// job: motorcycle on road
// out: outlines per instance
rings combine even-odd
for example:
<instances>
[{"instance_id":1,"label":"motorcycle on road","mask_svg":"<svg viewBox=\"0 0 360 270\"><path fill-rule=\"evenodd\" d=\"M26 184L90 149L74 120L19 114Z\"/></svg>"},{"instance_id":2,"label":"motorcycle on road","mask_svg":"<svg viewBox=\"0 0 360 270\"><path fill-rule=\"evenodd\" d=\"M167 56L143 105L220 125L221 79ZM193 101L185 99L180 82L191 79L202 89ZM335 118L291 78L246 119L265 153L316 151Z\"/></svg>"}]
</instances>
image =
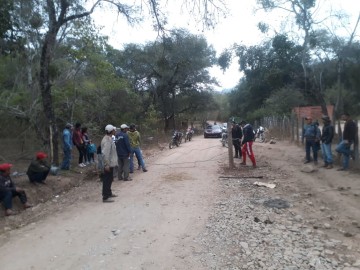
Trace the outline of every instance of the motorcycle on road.
<instances>
[{"instance_id":1,"label":"motorcycle on road","mask_svg":"<svg viewBox=\"0 0 360 270\"><path fill-rule=\"evenodd\" d=\"M182 138L183 134L181 132L175 131L174 132L172 136L171 140L169 144L169 148L171 149L175 146L177 147L181 144L182 140Z\"/></svg>"}]
</instances>

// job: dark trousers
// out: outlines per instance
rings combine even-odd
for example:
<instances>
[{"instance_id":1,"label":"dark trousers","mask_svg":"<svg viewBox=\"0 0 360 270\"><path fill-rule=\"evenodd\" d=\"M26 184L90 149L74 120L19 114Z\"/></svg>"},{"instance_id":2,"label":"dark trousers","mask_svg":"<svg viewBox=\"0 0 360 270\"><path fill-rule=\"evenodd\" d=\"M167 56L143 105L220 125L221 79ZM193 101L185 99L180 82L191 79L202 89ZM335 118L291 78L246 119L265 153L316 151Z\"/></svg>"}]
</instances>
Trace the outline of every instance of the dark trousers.
<instances>
[{"instance_id":1,"label":"dark trousers","mask_svg":"<svg viewBox=\"0 0 360 270\"><path fill-rule=\"evenodd\" d=\"M233 139L233 141L232 141L234 146L235 152L235 157L242 157L241 147L240 143L240 139Z\"/></svg>"},{"instance_id":2,"label":"dark trousers","mask_svg":"<svg viewBox=\"0 0 360 270\"><path fill-rule=\"evenodd\" d=\"M79 164L83 163L84 156L85 158L86 156L86 151L84 146L82 145L76 145L77 148L79 153Z\"/></svg>"},{"instance_id":3,"label":"dark trousers","mask_svg":"<svg viewBox=\"0 0 360 270\"><path fill-rule=\"evenodd\" d=\"M94 157L95 159L95 157L94 153L87 153L87 161L90 162L95 162Z\"/></svg>"},{"instance_id":4,"label":"dark trousers","mask_svg":"<svg viewBox=\"0 0 360 270\"><path fill-rule=\"evenodd\" d=\"M12 190L8 191L0 191L0 201L2 201L4 206L6 210L8 209L12 209L12 201L13 197L19 197L20 200L22 204L25 204L27 201L27 197L25 192L23 191L19 192L15 190Z\"/></svg>"},{"instance_id":5,"label":"dark trousers","mask_svg":"<svg viewBox=\"0 0 360 270\"><path fill-rule=\"evenodd\" d=\"M113 180L113 173L114 168L112 166L109 171L104 171L101 176L102 182L103 184L102 189L102 193L103 199L107 199L112 196L112 192L111 187Z\"/></svg>"},{"instance_id":6,"label":"dark trousers","mask_svg":"<svg viewBox=\"0 0 360 270\"><path fill-rule=\"evenodd\" d=\"M35 173L28 176L29 180L33 183L34 182L38 182L40 183L45 181L47 177L50 170L49 168L49 170L42 172Z\"/></svg>"},{"instance_id":7,"label":"dark trousers","mask_svg":"<svg viewBox=\"0 0 360 270\"><path fill-rule=\"evenodd\" d=\"M308 139L307 139L305 143L306 156L306 160L309 161L311 161L311 157L310 154L311 148L313 152L313 157L314 161L317 161L318 159L318 146L315 141L316 140Z\"/></svg>"}]
</instances>

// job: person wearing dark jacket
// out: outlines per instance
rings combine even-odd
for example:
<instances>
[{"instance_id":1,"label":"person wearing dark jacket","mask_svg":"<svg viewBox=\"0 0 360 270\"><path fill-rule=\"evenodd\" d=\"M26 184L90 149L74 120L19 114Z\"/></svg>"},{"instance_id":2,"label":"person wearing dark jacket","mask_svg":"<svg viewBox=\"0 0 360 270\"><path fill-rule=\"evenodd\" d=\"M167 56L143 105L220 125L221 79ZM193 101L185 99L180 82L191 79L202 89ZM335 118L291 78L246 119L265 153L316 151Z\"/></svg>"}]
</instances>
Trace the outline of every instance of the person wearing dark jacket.
<instances>
[{"instance_id":1,"label":"person wearing dark jacket","mask_svg":"<svg viewBox=\"0 0 360 270\"><path fill-rule=\"evenodd\" d=\"M116 148L118 159L118 180L130 181L133 180L129 177L130 167L130 162L131 148L128 134L127 133L127 129L129 128L126 124L122 124L120 127L120 131L115 135L116 144Z\"/></svg>"},{"instance_id":2,"label":"person wearing dark jacket","mask_svg":"<svg viewBox=\"0 0 360 270\"><path fill-rule=\"evenodd\" d=\"M307 117L304 119L308 122L307 123L304 128L303 132L303 136L305 139L305 143L306 159L305 164L309 163L311 162L311 158L310 153L312 148L314 163L316 166L318 162L318 153L319 147L318 145L320 141L321 132L318 126L315 122L312 121L312 117Z\"/></svg>"},{"instance_id":3,"label":"person wearing dark jacket","mask_svg":"<svg viewBox=\"0 0 360 270\"><path fill-rule=\"evenodd\" d=\"M78 149L79 155L79 159L78 166L80 167L84 167L87 165L82 162L86 153L85 150L84 143L82 137L81 129L81 125L80 123L76 123L73 132L72 137L73 143L76 147Z\"/></svg>"},{"instance_id":4,"label":"person wearing dark jacket","mask_svg":"<svg viewBox=\"0 0 360 270\"><path fill-rule=\"evenodd\" d=\"M243 137L242 131L240 126L234 122L232 124L232 142L234 146L235 154L234 158L241 158L242 156L241 147L241 143L242 135Z\"/></svg>"},{"instance_id":5,"label":"person wearing dark jacket","mask_svg":"<svg viewBox=\"0 0 360 270\"><path fill-rule=\"evenodd\" d=\"M343 132L342 141L337 145L336 150L337 152L342 154L343 156L342 168L338 169L339 171L347 170L349 166L349 158L351 154L351 150L350 149L351 145L355 142L357 132L357 128L355 122L353 121L348 113L343 113L342 118L345 122L344 130Z\"/></svg>"},{"instance_id":6,"label":"person wearing dark jacket","mask_svg":"<svg viewBox=\"0 0 360 270\"><path fill-rule=\"evenodd\" d=\"M12 210L12 201L13 197L19 197L20 200L23 205L24 209L26 209L32 207L27 201L27 197L25 191L15 186L10 176L10 172L12 165L13 164L5 163L4 164L0 164L0 201L2 201L5 208L5 216L9 216L15 214Z\"/></svg>"},{"instance_id":7,"label":"person wearing dark jacket","mask_svg":"<svg viewBox=\"0 0 360 270\"><path fill-rule=\"evenodd\" d=\"M324 167L328 169L334 168L333 167L333 160L331 148L331 144L334 136L334 128L329 117L327 116L323 116L322 118L324 125L322 129L321 140L321 148L324 161Z\"/></svg>"},{"instance_id":8,"label":"person wearing dark jacket","mask_svg":"<svg viewBox=\"0 0 360 270\"><path fill-rule=\"evenodd\" d=\"M254 154L252 148L253 143L254 139L254 133L253 129L251 125L246 123L245 121L241 121L240 125L242 126L243 130L242 129L243 134L242 145L242 163L239 164L244 165L246 165L246 156L248 155L250 159L252 162L253 167L256 168L256 162Z\"/></svg>"},{"instance_id":9,"label":"person wearing dark jacket","mask_svg":"<svg viewBox=\"0 0 360 270\"><path fill-rule=\"evenodd\" d=\"M36 158L32 161L31 162L28 168L27 173L29 179L31 183L40 183L44 184L50 170L51 165L50 167L46 160L47 154L43 152L39 152L36 154Z\"/></svg>"}]
</instances>

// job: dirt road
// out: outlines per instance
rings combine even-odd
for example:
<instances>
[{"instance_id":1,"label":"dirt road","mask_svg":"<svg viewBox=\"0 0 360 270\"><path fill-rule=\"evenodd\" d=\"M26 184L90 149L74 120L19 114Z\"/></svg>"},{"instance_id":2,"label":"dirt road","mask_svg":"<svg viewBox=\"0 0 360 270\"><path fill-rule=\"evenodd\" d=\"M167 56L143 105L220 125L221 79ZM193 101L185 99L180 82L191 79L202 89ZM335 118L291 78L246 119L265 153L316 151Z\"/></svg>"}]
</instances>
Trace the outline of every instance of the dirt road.
<instances>
[{"instance_id":1,"label":"dirt road","mask_svg":"<svg viewBox=\"0 0 360 270\"><path fill-rule=\"evenodd\" d=\"M0 237L0 253L1 269L172 269L271 269L265 265L260 267L252 264L245 268L240 261L236 267L227 261L227 267L215 264L220 261L213 260L211 268L206 261L210 253L212 258L226 256L234 248L224 244L228 240L204 232L210 228L216 228L209 220L216 220L214 209L218 202L230 196L221 189L227 184L219 176L227 176L243 178L251 184L259 179L250 179L253 175L262 176L261 181L278 185L275 189L261 189L269 196L287 198L293 206L283 215L298 216L310 227L324 229L327 236L344 242L348 248L346 261L339 259L337 263L356 267L356 256L360 257L360 209L360 183L358 174L350 172L340 172L318 168L312 172L300 172L307 170L302 163L303 152L301 148L283 143L273 145L256 143L254 149L259 165L256 170L239 166L240 160L236 159L237 170L226 170L227 149L222 147L218 139L206 139L196 136L191 142L186 143L175 149L165 149L146 161L149 172L135 171L132 182L114 181L113 192L118 195L114 203L104 204L101 200L101 186L99 182L91 181L63 196L61 205L52 210L51 204L46 208L49 213L16 230L8 230ZM236 191L232 185L231 191L238 196L246 197L249 190L242 188ZM211 251L203 242L217 242L223 249L217 251L215 243ZM256 193L256 188L249 185L252 194ZM42 206L38 206L29 211L38 211ZM233 256L239 261L239 256ZM219 228L219 232L226 228Z\"/></svg>"},{"instance_id":2,"label":"dirt road","mask_svg":"<svg viewBox=\"0 0 360 270\"><path fill-rule=\"evenodd\" d=\"M54 215L49 214L45 219L18 230L9 232L5 245L0 246L1 269L173 269L199 269L189 255L192 251L187 242L198 234L207 218L209 205L216 190L218 163L225 154L218 140L204 140L199 137L172 150L167 149L155 158L149 161L148 167L149 171L145 173L136 171L131 182L115 181L112 187L114 193L118 195L116 202L109 204L101 203L101 183L83 200L79 200Z\"/></svg>"}]
</instances>

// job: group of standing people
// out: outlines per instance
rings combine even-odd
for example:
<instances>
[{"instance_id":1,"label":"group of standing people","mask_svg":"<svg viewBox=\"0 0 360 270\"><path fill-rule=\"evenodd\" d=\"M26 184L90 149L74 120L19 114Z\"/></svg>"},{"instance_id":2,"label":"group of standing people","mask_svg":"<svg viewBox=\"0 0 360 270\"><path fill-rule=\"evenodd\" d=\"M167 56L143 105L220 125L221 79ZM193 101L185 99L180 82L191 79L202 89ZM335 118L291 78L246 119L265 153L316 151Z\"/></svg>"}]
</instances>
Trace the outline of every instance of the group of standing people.
<instances>
[{"instance_id":1,"label":"group of standing people","mask_svg":"<svg viewBox=\"0 0 360 270\"><path fill-rule=\"evenodd\" d=\"M96 145L92 141L89 137L88 132L88 127L81 127L81 123L76 123L74 128L72 124L68 123L63 131L62 142L63 140L63 151L64 155L63 160L61 167L62 170L69 170L71 161L71 154L73 146L75 146L79 152L78 167L85 167L90 164L95 162Z\"/></svg>"},{"instance_id":2,"label":"group of standing people","mask_svg":"<svg viewBox=\"0 0 360 270\"><path fill-rule=\"evenodd\" d=\"M95 161L94 156L96 152L99 156L98 161L98 166L100 173L100 177L103 184L102 192L103 202L113 202L111 198L116 197L111 190L111 185L116 174L119 180L130 181L132 180L129 174L134 172L134 155L137 159L138 163L138 170L142 169L144 173L147 171L140 147L141 141L140 133L136 129L135 124L128 125L122 124L118 132L116 127L110 124L105 127L105 135L102 140L99 148L92 142L88 135L86 127L81 127L81 123L77 123L74 128L71 124L67 124L63 132L63 146L64 156L61 169L66 170L70 169L72 147L75 145L79 153L78 167L84 167Z\"/></svg>"},{"instance_id":3,"label":"group of standing people","mask_svg":"<svg viewBox=\"0 0 360 270\"><path fill-rule=\"evenodd\" d=\"M104 167L101 173L101 179L103 183L102 194L103 202L113 202L113 197L117 196L112 193L111 186L114 179L114 171L117 167L117 172L118 180L131 181L129 174L134 172L134 154L138 161L138 169L142 169L144 173L147 171L140 147L141 141L140 133L136 129L135 123L128 126L125 124L120 125L120 131L116 132L117 128L110 124L105 127L105 135L101 142L101 153Z\"/></svg>"},{"instance_id":4,"label":"group of standing people","mask_svg":"<svg viewBox=\"0 0 360 270\"><path fill-rule=\"evenodd\" d=\"M323 166L327 169L333 169L333 157L331 147L335 132L331 120L328 116L323 116L322 119L323 123L323 127L321 132L320 130L318 122L313 122L312 117L306 117L305 119L307 122L304 128L303 132L303 136L305 140L305 153L306 151L305 164L312 162L311 161L311 151L312 149L314 165L318 165L318 151L321 149L324 162ZM351 155L354 159L353 155L353 151L351 151L351 145L355 142L356 136L356 125L348 113L343 113L341 118L345 121L345 123L341 141L336 147L335 151L343 155L342 162L342 167L337 170L341 171L349 169L349 160Z\"/></svg>"},{"instance_id":5,"label":"group of standing people","mask_svg":"<svg viewBox=\"0 0 360 270\"><path fill-rule=\"evenodd\" d=\"M242 159L241 165L246 165L246 161L248 155L251 161L254 168L256 167L256 162L252 147L254 140L254 131L252 126L244 121L241 121L238 125L234 120L232 123L232 128L231 133L232 137L232 141L234 148L235 154L234 158L238 158Z\"/></svg>"}]
</instances>

